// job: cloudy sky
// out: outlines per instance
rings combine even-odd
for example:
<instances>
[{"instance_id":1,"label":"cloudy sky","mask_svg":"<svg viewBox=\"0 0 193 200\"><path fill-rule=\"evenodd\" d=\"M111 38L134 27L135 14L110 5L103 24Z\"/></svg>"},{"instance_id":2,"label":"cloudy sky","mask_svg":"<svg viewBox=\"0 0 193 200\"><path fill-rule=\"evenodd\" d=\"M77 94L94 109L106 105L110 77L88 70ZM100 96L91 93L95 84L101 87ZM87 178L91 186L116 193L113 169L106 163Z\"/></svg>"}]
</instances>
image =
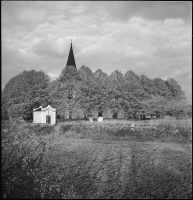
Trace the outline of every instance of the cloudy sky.
<instances>
[{"instance_id":1,"label":"cloudy sky","mask_svg":"<svg viewBox=\"0 0 193 200\"><path fill-rule=\"evenodd\" d=\"M188 101L192 103L192 2L188 1L154 2L137 1L133 2L107 1L91 2L85 1L71 2L57 1L3 1L1 5L2 72L2 88L12 78L24 70L42 70L50 76L51 80L56 79L66 64L70 46L70 40L72 39L77 69L84 65L88 66L93 72L100 69L109 74L115 70L120 70L123 74L129 70L133 71L139 75L143 74L152 79L158 77L165 80L170 77L174 78L179 83L186 94Z\"/></svg>"}]
</instances>

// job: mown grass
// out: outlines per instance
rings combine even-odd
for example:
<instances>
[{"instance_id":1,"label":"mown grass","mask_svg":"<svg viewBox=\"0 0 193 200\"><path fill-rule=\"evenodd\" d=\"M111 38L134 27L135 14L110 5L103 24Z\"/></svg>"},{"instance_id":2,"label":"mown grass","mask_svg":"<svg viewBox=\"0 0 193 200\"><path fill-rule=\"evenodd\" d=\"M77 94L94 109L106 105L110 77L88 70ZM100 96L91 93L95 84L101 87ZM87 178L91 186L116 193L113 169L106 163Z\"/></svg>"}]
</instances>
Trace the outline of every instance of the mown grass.
<instances>
[{"instance_id":1,"label":"mown grass","mask_svg":"<svg viewBox=\"0 0 193 200\"><path fill-rule=\"evenodd\" d=\"M188 199L192 198L192 145L189 136L191 131L186 127L161 123L151 126L148 120L148 123L137 125L139 129L131 129L128 124L118 123L105 124L103 123L68 123L52 127L35 125L30 127L25 124L16 124L17 129L13 133L19 135L19 141L27 145L21 146L26 150L26 155L20 154L19 146L11 146L15 151L14 156L22 161L22 166L17 165L7 172L3 174L2 187L2 198L9 198L85 198L89 199L96 198L106 198L153 199L181 198ZM26 135L31 135L30 139L31 143L26 143ZM9 129L7 133L12 133L14 131ZM55 134L56 130L60 132L60 135ZM175 129L179 131L174 134ZM49 145L47 141L49 137ZM43 152L42 147L45 147Z\"/></svg>"}]
</instances>

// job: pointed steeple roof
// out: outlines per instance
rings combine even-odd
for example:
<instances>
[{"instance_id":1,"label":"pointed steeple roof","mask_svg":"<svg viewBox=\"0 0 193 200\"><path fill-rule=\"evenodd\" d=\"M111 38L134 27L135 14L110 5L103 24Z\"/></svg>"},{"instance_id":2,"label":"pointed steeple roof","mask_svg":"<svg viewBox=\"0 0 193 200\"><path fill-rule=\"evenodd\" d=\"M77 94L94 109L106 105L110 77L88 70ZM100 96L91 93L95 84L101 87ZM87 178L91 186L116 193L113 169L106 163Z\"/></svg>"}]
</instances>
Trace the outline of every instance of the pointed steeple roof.
<instances>
[{"instance_id":1,"label":"pointed steeple roof","mask_svg":"<svg viewBox=\"0 0 193 200\"><path fill-rule=\"evenodd\" d=\"M76 67L75 58L74 57L72 45L72 39L71 41L71 45L69 53L67 62L66 66L72 66Z\"/></svg>"}]
</instances>

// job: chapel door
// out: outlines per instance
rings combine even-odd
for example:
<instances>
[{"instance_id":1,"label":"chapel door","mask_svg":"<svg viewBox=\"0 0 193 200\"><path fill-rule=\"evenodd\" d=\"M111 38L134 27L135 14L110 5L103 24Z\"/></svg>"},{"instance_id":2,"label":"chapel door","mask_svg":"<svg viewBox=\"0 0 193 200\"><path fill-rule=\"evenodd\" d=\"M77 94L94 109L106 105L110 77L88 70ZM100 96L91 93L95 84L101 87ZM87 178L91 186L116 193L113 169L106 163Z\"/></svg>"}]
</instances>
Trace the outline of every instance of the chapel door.
<instances>
[{"instance_id":1,"label":"chapel door","mask_svg":"<svg viewBox=\"0 0 193 200\"><path fill-rule=\"evenodd\" d=\"M51 117L52 116L48 115L46 117L46 123L49 124L51 123Z\"/></svg>"}]
</instances>

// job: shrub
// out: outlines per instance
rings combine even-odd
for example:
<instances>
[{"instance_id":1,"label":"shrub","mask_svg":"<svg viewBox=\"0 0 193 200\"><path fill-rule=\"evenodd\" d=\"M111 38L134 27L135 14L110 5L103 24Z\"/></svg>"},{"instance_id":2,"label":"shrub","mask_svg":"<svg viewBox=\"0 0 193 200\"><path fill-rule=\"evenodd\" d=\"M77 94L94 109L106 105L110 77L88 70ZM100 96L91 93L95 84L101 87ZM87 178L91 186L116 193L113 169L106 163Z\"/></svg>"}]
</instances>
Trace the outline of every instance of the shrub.
<instances>
[{"instance_id":1,"label":"shrub","mask_svg":"<svg viewBox=\"0 0 193 200\"><path fill-rule=\"evenodd\" d=\"M2 185L2 195L7 198L39 198L41 197L39 188L41 187L40 180L41 175L43 172L41 168L45 158L45 154L48 149L49 143L49 139L43 138L42 137L45 133L39 125L35 126L31 126L28 124L19 120L14 120L6 130L2 131ZM48 127L46 127L46 130L50 131Z\"/></svg>"},{"instance_id":2,"label":"shrub","mask_svg":"<svg viewBox=\"0 0 193 200\"><path fill-rule=\"evenodd\" d=\"M129 124L122 124L114 123L116 124L92 123L86 123L66 124L62 125L60 130L60 134L69 135L66 137L79 138L85 138L97 140L117 140L140 141L150 141L173 142L188 142L190 138L191 130L191 128L185 127L176 127L175 123L164 122L166 121L161 122L156 126L149 126L149 122L147 121L146 123L139 125L135 128L131 128Z\"/></svg>"}]
</instances>

